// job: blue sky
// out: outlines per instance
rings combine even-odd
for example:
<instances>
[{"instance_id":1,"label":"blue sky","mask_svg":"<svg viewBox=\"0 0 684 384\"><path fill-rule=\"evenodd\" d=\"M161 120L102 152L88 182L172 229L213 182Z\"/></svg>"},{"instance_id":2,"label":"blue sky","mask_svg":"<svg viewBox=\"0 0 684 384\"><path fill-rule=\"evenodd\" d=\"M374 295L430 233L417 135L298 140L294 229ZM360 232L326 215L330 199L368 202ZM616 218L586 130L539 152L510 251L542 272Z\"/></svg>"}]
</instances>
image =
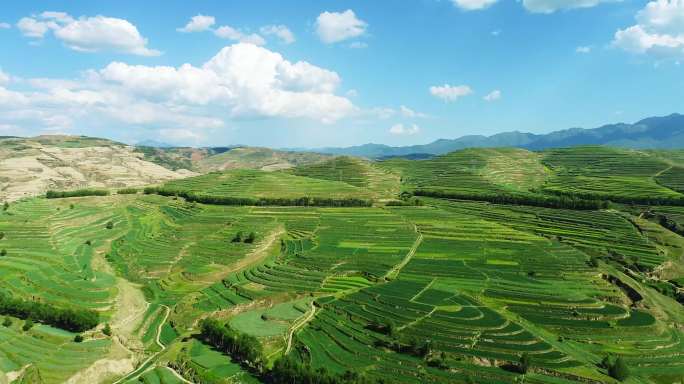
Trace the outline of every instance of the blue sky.
<instances>
[{"instance_id":1,"label":"blue sky","mask_svg":"<svg viewBox=\"0 0 684 384\"><path fill-rule=\"evenodd\" d=\"M28 1L7 3L0 18L0 135L33 135L45 133L87 134L129 142L151 139L176 144L203 145L249 144L276 147L344 146L372 142L399 145L426 143L436 139L515 130L539 133L573 127L593 127L618 121L631 122L647 116L684 112L684 66L684 1L523 0L303 1L128 1L106 2L78 1Z\"/></svg>"}]
</instances>

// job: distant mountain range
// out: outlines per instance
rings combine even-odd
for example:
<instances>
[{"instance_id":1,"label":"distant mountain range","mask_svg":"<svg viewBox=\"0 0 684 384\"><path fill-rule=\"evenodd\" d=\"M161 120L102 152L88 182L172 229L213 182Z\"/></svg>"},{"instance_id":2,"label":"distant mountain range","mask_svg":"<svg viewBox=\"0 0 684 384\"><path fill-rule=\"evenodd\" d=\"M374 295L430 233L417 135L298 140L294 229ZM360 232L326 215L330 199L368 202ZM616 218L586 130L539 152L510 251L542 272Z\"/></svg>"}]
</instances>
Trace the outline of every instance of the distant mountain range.
<instances>
[{"instance_id":1,"label":"distant mountain range","mask_svg":"<svg viewBox=\"0 0 684 384\"><path fill-rule=\"evenodd\" d=\"M506 132L490 136L476 135L465 136L455 139L440 139L428 144L397 147L379 144L367 144L343 148L339 147L323 148L312 150L320 153L358 156L372 158L384 158L402 156L408 156L418 158L442 154L465 148L482 147L516 147L534 150L559 147L566 147L582 145L603 145L619 147L643 149L653 149L657 148L668 149L684 148L684 115L675 113L668 116L647 118L632 124L621 123L606 125L594 129L573 128L545 134L537 134L517 132Z\"/></svg>"}]
</instances>

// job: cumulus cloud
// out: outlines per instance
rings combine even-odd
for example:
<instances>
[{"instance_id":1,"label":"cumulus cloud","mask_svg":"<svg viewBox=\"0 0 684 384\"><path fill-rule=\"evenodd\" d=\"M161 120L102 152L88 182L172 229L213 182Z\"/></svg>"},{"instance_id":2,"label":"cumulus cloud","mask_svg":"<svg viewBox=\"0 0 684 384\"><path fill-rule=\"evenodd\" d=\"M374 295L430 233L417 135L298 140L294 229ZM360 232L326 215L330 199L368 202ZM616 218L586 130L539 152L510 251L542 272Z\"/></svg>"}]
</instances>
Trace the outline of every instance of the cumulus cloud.
<instances>
[{"instance_id":1,"label":"cumulus cloud","mask_svg":"<svg viewBox=\"0 0 684 384\"><path fill-rule=\"evenodd\" d=\"M349 48L356 49L361 49L366 48L368 47L368 43L356 41L349 44Z\"/></svg>"},{"instance_id":2,"label":"cumulus cloud","mask_svg":"<svg viewBox=\"0 0 684 384\"><path fill-rule=\"evenodd\" d=\"M645 7L636 14L636 24L627 28L616 31L612 45L623 50L638 54L652 54L659 57L684 57L684 0L658 0L649 2Z\"/></svg>"},{"instance_id":3,"label":"cumulus cloud","mask_svg":"<svg viewBox=\"0 0 684 384\"><path fill-rule=\"evenodd\" d=\"M70 49L82 52L110 51L143 56L159 56L161 52L147 47L147 39L141 36L136 26L124 19L101 16L88 17L84 16L76 19L63 12L43 12L42 14L20 19L17 26L24 36L41 39L51 30L54 36Z\"/></svg>"},{"instance_id":4,"label":"cumulus cloud","mask_svg":"<svg viewBox=\"0 0 684 384\"><path fill-rule=\"evenodd\" d=\"M459 8L467 11L476 10L480 10L488 8L497 2L499 0L452 0L453 4Z\"/></svg>"},{"instance_id":5,"label":"cumulus cloud","mask_svg":"<svg viewBox=\"0 0 684 384\"><path fill-rule=\"evenodd\" d=\"M593 47L587 46L577 46L575 50L576 53L587 54L591 52L592 48Z\"/></svg>"},{"instance_id":6,"label":"cumulus cloud","mask_svg":"<svg viewBox=\"0 0 684 384\"><path fill-rule=\"evenodd\" d=\"M420 129L418 125L414 124L409 125L399 124L394 124L389 130L390 133L394 135L414 135L419 133Z\"/></svg>"},{"instance_id":7,"label":"cumulus cloud","mask_svg":"<svg viewBox=\"0 0 684 384\"><path fill-rule=\"evenodd\" d=\"M160 131L179 139L202 138L202 131L223 128L228 121L250 119L306 119L328 123L356 114L358 110L348 98L336 94L342 80L336 72L303 61L291 62L276 52L249 43L238 43L224 48L202 65L160 66L134 65L122 62L113 62L100 69L87 70L80 78L72 79L46 78L24 79L21 90L13 90L0 79L0 125L39 128L64 131L77 127L95 128L99 126L114 127L123 124Z\"/></svg>"},{"instance_id":8,"label":"cumulus cloud","mask_svg":"<svg viewBox=\"0 0 684 384\"><path fill-rule=\"evenodd\" d=\"M239 30L232 27L225 25L227 26L222 26L213 31L215 35L221 38L238 42L248 43L256 45L263 45L267 42L259 35L254 33L250 34L246 34Z\"/></svg>"},{"instance_id":9,"label":"cumulus cloud","mask_svg":"<svg viewBox=\"0 0 684 384\"><path fill-rule=\"evenodd\" d=\"M215 23L215 18L212 16L208 16L199 14L192 17L188 23L182 28L177 28L177 31L185 33L198 32L209 30Z\"/></svg>"},{"instance_id":10,"label":"cumulus cloud","mask_svg":"<svg viewBox=\"0 0 684 384\"><path fill-rule=\"evenodd\" d=\"M0 29L10 29L11 27L12 26L8 23L4 22L0 22Z\"/></svg>"},{"instance_id":11,"label":"cumulus cloud","mask_svg":"<svg viewBox=\"0 0 684 384\"><path fill-rule=\"evenodd\" d=\"M343 12L323 12L317 17L316 24L316 32L322 42L329 44L338 42L363 35L366 31L368 24L364 21L356 17L355 13L350 9Z\"/></svg>"},{"instance_id":12,"label":"cumulus cloud","mask_svg":"<svg viewBox=\"0 0 684 384\"><path fill-rule=\"evenodd\" d=\"M23 35L27 37L38 38L43 38L49 29L48 24L29 17L25 17L18 20L17 26Z\"/></svg>"},{"instance_id":13,"label":"cumulus cloud","mask_svg":"<svg viewBox=\"0 0 684 384\"><path fill-rule=\"evenodd\" d=\"M430 93L434 96L448 102L456 101L458 98L469 95L473 92L471 88L466 85L462 85L454 86L447 84L440 86L431 86L429 89Z\"/></svg>"},{"instance_id":14,"label":"cumulus cloud","mask_svg":"<svg viewBox=\"0 0 684 384\"><path fill-rule=\"evenodd\" d=\"M259 28L262 35L268 36L272 35L278 37L282 43L286 44L290 44L295 42L295 37L293 33L292 33L290 29L283 25L269 25Z\"/></svg>"},{"instance_id":15,"label":"cumulus cloud","mask_svg":"<svg viewBox=\"0 0 684 384\"><path fill-rule=\"evenodd\" d=\"M402 116L409 118L423 118L428 116L424 113L418 112L406 106L402 105L401 105L399 109L400 112Z\"/></svg>"},{"instance_id":16,"label":"cumulus cloud","mask_svg":"<svg viewBox=\"0 0 684 384\"><path fill-rule=\"evenodd\" d=\"M533 13L544 13L546 14L553 13L560 10L565 10L581 8L588 8L596 6L602 3L619 1L621 0L523 0L523 6L529 11Z\"/></svg>"},{"instance_id":17,"label":"cumulus cloud","mask_svg":"<svg viewBox=\"0 0 684 384\"><path fill-rule=\"evenodd\" d=\"M2 85L10 82L10 76L7 74L0 68L0 85Z\"/></svg>"},{"instance_id":18,"label":"cumulus cloud","mask_svg":"<svg viewBox=\"0 0 684 384\"><path fill-rule=\"evenodd\" d=\"M488 102L490 102L495 101L500 99L502 95L500 90L493 90L493 91L484 96L483 99L484 100Z\"/></svg>"}]
</instances>

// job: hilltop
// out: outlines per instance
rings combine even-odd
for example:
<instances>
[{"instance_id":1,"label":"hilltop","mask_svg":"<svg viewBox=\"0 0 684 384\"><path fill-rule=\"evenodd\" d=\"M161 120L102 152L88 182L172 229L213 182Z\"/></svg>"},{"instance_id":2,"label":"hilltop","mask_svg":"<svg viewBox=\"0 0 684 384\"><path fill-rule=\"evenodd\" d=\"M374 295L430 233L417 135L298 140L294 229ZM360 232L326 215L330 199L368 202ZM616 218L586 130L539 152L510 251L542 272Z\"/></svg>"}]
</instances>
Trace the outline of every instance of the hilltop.
<instances>
[{"instance_id":1,"label":"hilltop","mask_svg":"<svg viewBox=\"0 0 684 384\"><path fill-rule=\"evenodd\" d=\"M9 201L44 193L47 189L108 188L118 188L151 184L185 177L195 174L187 170L171 170L145 160L142 154L137 152L135 148L109 140L96 138L54 135L31 138L6 138L0 140L0 179L2 186L0 193L0 201Z\"/></svg>"}]
</instances>

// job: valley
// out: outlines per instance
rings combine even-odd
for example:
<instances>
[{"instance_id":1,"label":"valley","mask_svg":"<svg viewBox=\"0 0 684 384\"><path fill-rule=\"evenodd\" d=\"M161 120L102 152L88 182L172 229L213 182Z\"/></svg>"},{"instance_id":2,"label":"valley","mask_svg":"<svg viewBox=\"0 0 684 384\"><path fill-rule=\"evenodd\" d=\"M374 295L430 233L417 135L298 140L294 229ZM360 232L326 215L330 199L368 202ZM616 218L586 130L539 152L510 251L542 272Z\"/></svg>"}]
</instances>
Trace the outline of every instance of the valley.
<instances>
[{"instance_id":1,"label":"valley","mask_svg":"<svg viewBox=\"0 0 684 384\"><path fill-rule=\"evenodd\" d=\"M684 375L684 268L684 202L679 175L684 163L678 153L589 146L536 151L510 148L467 149L423 160L393 159L378 161L342 156L310 156L306 162L264 170L264 164L182 172L165 168L160 179L142 178L121 183L43 184L31 196L11 199L0 213L0 293L14 299L48 305L53 311L70 309L73 317L95 312L98 324L85 330L68 330L47 322L49 311L29 313L1 304L0 382L25 383L421 383L617 383L677 383ZM72 198L58 192L71 189Z\"/></svg>"}]
</instances>

